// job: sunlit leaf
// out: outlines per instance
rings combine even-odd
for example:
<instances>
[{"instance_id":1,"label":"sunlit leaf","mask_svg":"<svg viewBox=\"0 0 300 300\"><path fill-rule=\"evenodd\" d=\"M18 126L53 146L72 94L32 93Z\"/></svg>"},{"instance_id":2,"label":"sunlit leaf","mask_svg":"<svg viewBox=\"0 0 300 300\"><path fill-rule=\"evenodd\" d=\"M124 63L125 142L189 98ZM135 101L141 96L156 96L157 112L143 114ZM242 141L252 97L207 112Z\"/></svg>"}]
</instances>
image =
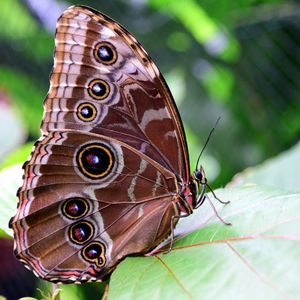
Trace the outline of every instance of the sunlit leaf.
<instances>
[{"instance_id":1,"label":"sunlit leaf","mask_svg":"<svg viewBox=\"0 0 300 300\"><path fill-rule=\"evenodd\" d=\"M270 186L281 189L300 192L300 178L299 174L300 162L300 143L289 150L282 153L276 157L268 160L259 166L254 168L249 168L241 173L237 174L229 185L231 186L235 186L247 184L256 184Z\"/></svg>"},{"instance_id":2,"label":"sunlit leaf","mask_svg":"<svg viewBox=\"0 0 300 300\"><path fill-rule=\"evenodd\" d=\"M9 101L5 97L4 95L0 94L0 150L1 163L5 156L11 152L14 148L18 146L23 142L25 138L25 134L24 130L21 125L22 125L18 118L18 116L15 112L10 105L8 105Z\"/></svg>"},{"instance_id":3,"label":"sunlit leaf","mask_svg":"<svg viewBox=\"0 0 300 300\"><path fill-rule=\"evenodd\" d=\"M233 36L231 36L229 32L225 32L219 24L212 18L209 15L197 1L193 0L182 1L162 0L149 0L149 3L154 7L165 12L166 13L175 15L181 22L191 33L198 42L203 45L210 54L214 56L219 56L226 60L235 61L239 54L239 48L238 43Z\"/></svg>"},{"instance_id":4,"label":"sunlit leaf","mask_svg":"<svg viewBox=\"0 0 300 300\"><path fill-rule=\"evenodd\" d=\"M218 25L213 21L196 1L192 0L183 1L159 0L150 0L149 3L154 6L167 12L171 12L175 15L180 18L183 23L194 35L198 41L204 43L208 41L213 36L218 32ZM201 28L201 30L198 29Z\"/></svg>"},{"instance_id":5,"label":"sunlit leaf","mask_svg":"<svg viewBox=\"0 0 300 300\"><path fill-rule=\"evenodd\" d=\"M11 167L4 169L0 172L0 209L1 213L0 224L0 228L5 231L8 235L12 236L12 230L8 228L8 223L11 217L15 214L16 210L17 200L16 193L17 189L21 186L22 180L22 175L23 171L22 170L21 165L16 165Z\"/></svg>"},{"instance_id":6,"label":"sunlit leaf","mask_svg":"<svg viewBox=\"0 0 300 300\"><path fill-rule=\"evenodd\" d=\"M220 102L228 102L231 98L234 85L234 79L233 75L230 71L225 68L218 66L212 67L208 69L202 77L202 83L207 90L208 93L213 100Z\"/></svg>"},{"instance_id":7,"label":"sunlit leaf","mask_svg":"<svg viewBox=\"0 0 300 300\"><path fill-rule=\"evenodd\" d=\"M7 155L5 159L2 163L0 167L0 169L2 169L11 166L15 164L20 164L24 163L28 159L33 147L33 143L27 143L18 148L13 151L11 151L9 155Z\"/></svg>"},{"instance_id":8,"label":"sunlit leaf","mask_svg":"<svg viewBox=\"0 0 300 300\"><path fill-rule=\"evenodd\" d=\"M22 5L20 1L16 0L1 0L0 19L0 25L1 29L0 32L0 36L3 35L8 36L13 39L20 38L24 38L30 36L35 33L38 27L36 22L30 15L23 5Z\"/></svg>"},{"instance_id":9,"label":"sunlit leaf","mask_svg":"<svg viewBox=\"0 0 300 300\"><path fill-rule=\"evenodd\" d=\"M182 32L174 32L170 34L168 39L167 42L169 47L175 50L180 52L184 52L189 50L191 46L191 40L189 36L186 33Z\"/></svg>"},{"instance_id":10,"label":"sunlit leaf","mask_svg":"<svg viewBox=\"0 0 300 300\"><path fill-rule=\"evenodd\" d=\"M213 211L210 200L206 202L190 216L181 220L176 228L175 234L177 238L170 253L146 257L126 258L117 268L112 276L110 288L109 299L198 299L198 295L205 295L205 299L296 299L300 292L297 276L300 266L300 249L299 245L300 237L300 193L282 189L276 180L272 181L273 186L260 186L250 180L246 172L240 175L240 183L237 187L221 189L215 191L218 197L224 201L232 201L224 206L216 201L210 193L209 197L223 220L231 222L231 226L225 226ZM253 169L254 178L261 176L267 178L267 172L278 174L282 171L285 178L285 186L290 186L295 183L296 174L293 170L297 170L300 146L298 145L289 151L259 167ZM288 172L294 163L295 168Z\"/></svg>"},{"instance_id":11,"label":"sunlit leaf","mask_svg":"<svg viewBox=\"0 0 300 300\"><path fill-rule=\"evenodd\" d=\"M299 245L300 237L300 194L291 194L277 190L252 186L218 190L218 196L223 200L230 200L231 203L219 211L222 217L231 222L233 226L225 226L214 216L208 219L203 227L175 243L170 253L147 257L128 258L122 262L112 276L110 290L109 299L199 299L199 295L205 295L205 299L281 299L286 298L296 299L300 292L297 273L300 268L300 249ZM197 213L197 218L203 218L200 207Z\"/></svg>"}]
</instances>

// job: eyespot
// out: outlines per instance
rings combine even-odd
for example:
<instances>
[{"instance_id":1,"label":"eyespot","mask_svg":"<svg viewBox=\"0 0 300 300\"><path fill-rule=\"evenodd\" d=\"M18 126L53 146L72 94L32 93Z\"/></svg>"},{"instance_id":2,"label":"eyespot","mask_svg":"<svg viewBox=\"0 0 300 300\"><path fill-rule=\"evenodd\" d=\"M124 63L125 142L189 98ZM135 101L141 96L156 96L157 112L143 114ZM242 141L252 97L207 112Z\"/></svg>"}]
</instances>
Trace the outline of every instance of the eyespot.
<instances>
[{"instance_id":1,"label":"eyespot","mask_svg":"<svg viewBox=\"0 0 300 300\"><path fill-rule=\"evenodd\" d=\"M98 62L108 65L110 65L116 62L117 58L117 53L115 48L111 43L105 42L101 42L96 45L94 52L95 57Z\"/></svg>"},{"instance_id":2,"label":"eyespot","mask_svg":"<svg viewBox=\"0 0 300 300\"><path fill-rule=\"evenodd\" d=\"M86 145L79 150L76 159L80 170L83 174L92 179L99 179L105 177L111 170L115 161L113 154L110 149L106 146L102 144L90 144Z\"/></svg>"},{"instance_id":3,"label":"eyespot","mask_svg":"<svg viewBox=\"0 0 300 300\"><path fill-rule=\"evenodd\" d=\"M100 267L104 266L106 261L105 254L105 246L103 243L97 242L92 242L86 246L82 251L82 255L85 260L96 263L97 266Z\"/></svg>"},{"instance_id":4,"label":"eyespot","mask_svg":"<svg viewBox=\"0 0 300 300\"><path fill-rule=\"evenodd\" d=\"M80 120L87 122L94 120L97 114L97 110L96 110L95 106L89 103L83 103L79 105L77 109L77 115Z\"/></svg>"},{"instance_id":5,"label":"eyespot","mask_svg":"<svg viewBox=\"0 0 300 300\"><path fill-rule=\"evenodd\" d=\"M89 205L87 201L85 199L81 198L70 198L66 200L65 200L63 204L62 205L62 212L64 216L70 219L75 220L81 218L85 215L86 215L89 210Z\"/></svg>"},{"instance_id":6,"label":"eyespot","mask_svg":"<svg viewBox=\"0 0 300 300\"><path fill-rule=\"evenodd\" d=\"M92 237L94 233L94 229L93 225L89 222L85 221L81 221L72 225L69 230L69 236L72 242L73 242L77 244L83 244L90 240Z\"/></svg>"},{"instance_id":7,"label":"eyespot","mask_svg":"<svg viewBox=\"0 0 300 300\"><path fill-rule=\"evenodd\" d=\"M90 82L88 88L88 92L91 97L97 100L101 100L105 99L108 95L110 91L110 88L108 84L103 80L99 79L95 79Z\"/></svg>"}]
</instances>

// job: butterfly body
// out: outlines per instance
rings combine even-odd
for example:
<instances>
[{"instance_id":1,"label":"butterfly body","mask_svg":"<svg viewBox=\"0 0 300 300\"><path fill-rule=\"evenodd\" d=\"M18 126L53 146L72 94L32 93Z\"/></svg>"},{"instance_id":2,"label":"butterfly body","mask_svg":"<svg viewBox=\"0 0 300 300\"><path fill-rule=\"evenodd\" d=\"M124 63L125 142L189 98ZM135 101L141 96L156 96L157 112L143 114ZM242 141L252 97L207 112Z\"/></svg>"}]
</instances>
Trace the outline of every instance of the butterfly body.
<instances>
[{"instance_id":1,"label":"butterfly body","mask_svg":"<svg viewBox=\"0 0 300 300\"><path fill-rule=\"evenodd\" d=\"M115 268L118 262L128 255L148 253L170 235L180 216L189 214L203 202L205 189L199 192L199 185L203 185L204 173L190 175L188 154L184 130L174 101L160 73L144 49L126 29L102 14L84 6L73 6L64 12L58 21L55 42L54 65L50 80L50 88L44 103L44 115L41 127L42 136L37 142L29 160L24 165L24 182L18 193L19 201L18 210L10 224L14 231L16 256L39 276L47 280L66 283L81 282L103 279Z\"/></svg>"}]
</instances>

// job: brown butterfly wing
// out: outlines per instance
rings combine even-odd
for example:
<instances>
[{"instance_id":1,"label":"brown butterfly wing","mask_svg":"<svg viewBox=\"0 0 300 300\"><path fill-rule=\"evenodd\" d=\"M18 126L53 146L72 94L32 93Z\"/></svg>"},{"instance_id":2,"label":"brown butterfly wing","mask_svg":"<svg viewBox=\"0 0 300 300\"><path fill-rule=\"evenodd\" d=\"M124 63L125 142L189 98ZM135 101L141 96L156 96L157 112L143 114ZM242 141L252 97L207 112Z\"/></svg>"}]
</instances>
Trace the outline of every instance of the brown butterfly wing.
<instances>
[{"instance_id":1,"label":"brown butterfly wing","mask_svg":"<svg viewBox=\"0 0 300 300\"><path fill-rule=\"evenodd\" d=\"M52 281L79 282L104 278L121 259L130 254L148 252L170 234L172 218L179 213L174 200L189 174L186 144L181 122L172 98L159 72L142 47L124 28L101 14L85 7L71 7L60 18L57 25L55 60L49 92L45 101L45 111L42 126L43 137L38 141L30 159L24 166L25 171L23 187L19 190L19 209L11 224L15 234L16 255L31 269L41 277ZM109 63L99 60L95 51L102 45L109 45L100 56L112 58Z\"/></svg>"},{"instance_id":2,"label":"brown butterfly wing","mask_svg":"<svg viewBox=\"0 0 300 300\"><path fill-rule=\"evenodd\" d=\"M178 176L186 180L189 175L189 164L185 137L181 121L172 97L160 73L146 52L133 36L117 23L102 14L83 7L73 7L65 12L58 21L56 37L55 65L52 73L50 90L45 101L45 115L42 126L43 133L59 129L72 129L92 132L105 135L122 141L145 153ZM116 59L112 64L100 62L96 57L95 50L102 42L108 42L115 48ZM104 80L109 86L110 92L104 99L98 100L92 97L89 91L90 83L98 79ZM81 120L78 116L78 108L86 102L96 107L96 118L88 122Z\"/></svg>"},{"instance_id":3,"label":"brown butterfly wing","mask_svg":"<svg viewBox=\"0 0 300 300\"><path fill-rule=\"evenodd\" d=\"M170 223L173 215L177 213L175 206L170 200L172 192L167 187L169 181L174 182L169 172L159 171L147 157L131 150L127 147L109 139L91 135L65 131L51 133L37 144L31 160L25 164L25 180L23 186L19 191L20 204L18 212L12 224L15 233L16 247L16 255L42 278L54 281L70 282L91 280L103 278L116 264L120 259L129 254L146 252L160 242L170 230ZM81 149L92 144L106 146L113 154L113 166L108 177L97 179L87 179L80 170L81 166L76 163L76 158ZM91 256L84 252L90 250ZM99 251L95 258L93 253ZM80 234L83 229L84 235ZM79 209L74 206L74 202Z\"/></svg>"}]
</instances>

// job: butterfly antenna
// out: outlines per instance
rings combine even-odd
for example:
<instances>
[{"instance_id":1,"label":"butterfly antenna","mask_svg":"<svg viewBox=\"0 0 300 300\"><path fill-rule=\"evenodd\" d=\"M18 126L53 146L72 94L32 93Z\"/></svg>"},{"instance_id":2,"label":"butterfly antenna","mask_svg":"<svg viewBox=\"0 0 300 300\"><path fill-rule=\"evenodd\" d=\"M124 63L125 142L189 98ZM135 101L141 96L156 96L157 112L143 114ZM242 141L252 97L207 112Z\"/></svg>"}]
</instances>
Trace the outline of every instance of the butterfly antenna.
<instances>
[{"instance_id":1,"label":"butterfly antenna","mask_svg":"<svg viewBox=\"0 0 300 300\"><path fill-rule=\"evenodd\" d=\"M214 126L211 130L202 149L199 155L197 160L196 167L195 171L197 171L197 168L201 157L203 152L207 145L211 137L211 136L215 129L218 124L218 123L221 118L222 117L218 117L218 118Z\"/></svg>"}]
</instances>

